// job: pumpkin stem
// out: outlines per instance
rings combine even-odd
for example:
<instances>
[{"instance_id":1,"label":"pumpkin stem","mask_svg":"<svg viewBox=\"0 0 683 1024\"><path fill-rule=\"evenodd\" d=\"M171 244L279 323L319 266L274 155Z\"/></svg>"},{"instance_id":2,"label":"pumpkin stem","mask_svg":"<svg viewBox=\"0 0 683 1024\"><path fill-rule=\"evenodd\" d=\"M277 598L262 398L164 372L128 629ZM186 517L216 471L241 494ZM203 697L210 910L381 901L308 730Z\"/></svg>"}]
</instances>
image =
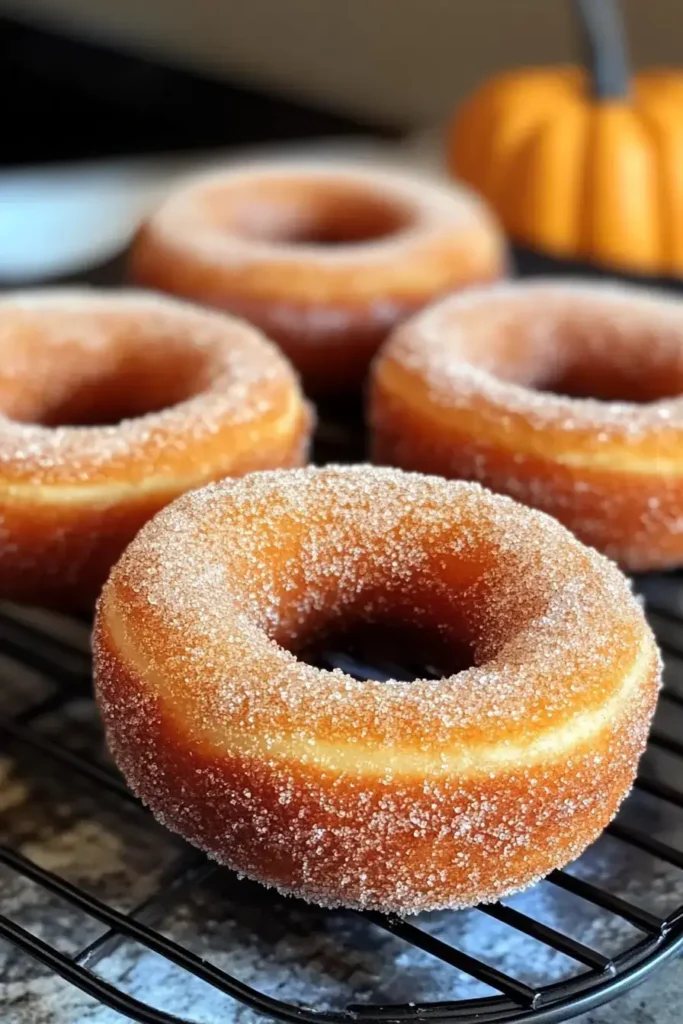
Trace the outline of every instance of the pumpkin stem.
<instances>
[{"instance_id":1,"label":"pumpkin stem","mask_svg":"<svg viewBox=\"0 0 683 1024\"><path fill-rule=\"evenodd\" d=\"M587 65L591 71L594 95L599 99L622 98L628 95L630 88L630 69L623 21L620 14L618 0L575 0L575 7L582 27L588 54Z\"/></svg>"}]
</instances>

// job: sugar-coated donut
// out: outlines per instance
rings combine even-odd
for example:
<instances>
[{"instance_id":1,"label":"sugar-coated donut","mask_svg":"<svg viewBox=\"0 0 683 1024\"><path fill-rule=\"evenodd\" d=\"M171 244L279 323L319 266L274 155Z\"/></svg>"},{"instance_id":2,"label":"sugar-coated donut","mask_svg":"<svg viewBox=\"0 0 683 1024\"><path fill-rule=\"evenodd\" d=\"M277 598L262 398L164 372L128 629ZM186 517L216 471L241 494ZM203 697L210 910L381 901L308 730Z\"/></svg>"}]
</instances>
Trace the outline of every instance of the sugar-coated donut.
<instances>
[{"instance_id":1,"label":"sugar-coated donut","mask_svg":"<svg viewBox=\"0 0 683 1024\"><path fill-rule=\"evenodd\" d=\"M259 474L203 488L174 502L143 529L115 568L99 601L94 640L96 690L112 753L129 783L161 820L219 861L254 879L317 903L406 913L492 901L535 880L578 855L609 821L631 784L646 738L660 678L659 654L642 612L619 569L548 517L470 484L357 465ZM444 678L399 682L358 681L340 670L320 670L296 656L331 634L341 635L358 625L417 630L437 645L444 666L471 665Z\"/></svg>"},{"instance_id":2,"label":"sugar-coated donut","mask_svg":"<svg viewBox=\"0 0 683 1024\"><path fill-rule=\"evenodd\" d=\"M463 189L432 184L387 171L280 163L248 166L198 177L177 188L141 228L133 247L131 273L139 283L242 315L277 341L299 370L309 391L340 392L359 387L371 358L390 328L437 296L475 282L501 277L505 262L502 234L479 199Z\"/></svg>"},{"instance_id":3,"label":"sugar-coated donut","mask_svg":"<svg viewBox=\"0 0 683 1024\"><path fill-rule=\"evenodd\" d=\"M625 286L583 282L519 281L448 298L397 329L373 367L370 407L374 460L409 469L474 480L556 516L580 538L634 571L683 565L683 302L660 294Z\"/></svg>"},{"instance_id":4,"label":"sugar-coated donut","mask_svg":"<svg viewBox=\"0 0 683 1024\"><path fill-rule=\"evenodd\" d=\"M63 291L18 293L0 298L0 598L74 610L91 608L110 568L143 523L161 507L186 490L220 478L262 468L299 465L305 460L311 420L293 371L279 351L249 325L169 299L131 292Z\"/></svg>"}]
</instances>

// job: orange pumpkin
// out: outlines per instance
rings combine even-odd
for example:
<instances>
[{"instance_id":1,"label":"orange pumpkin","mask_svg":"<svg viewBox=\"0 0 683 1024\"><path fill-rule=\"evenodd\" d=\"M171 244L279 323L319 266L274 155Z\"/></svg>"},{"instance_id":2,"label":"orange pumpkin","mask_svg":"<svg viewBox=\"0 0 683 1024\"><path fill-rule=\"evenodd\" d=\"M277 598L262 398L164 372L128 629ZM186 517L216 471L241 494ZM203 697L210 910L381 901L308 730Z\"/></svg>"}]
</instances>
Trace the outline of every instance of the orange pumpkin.
<instances>
[{"instance_id":1,"label":"orange pumpkin","mask_svg":"<svg viewBox=\"0 0 683 1024\"><path fill-rule=\"evenodd\" d=\"M449 140L449 165L454 174L483 195L495 209L510 236L517 243L551 255L587 261L640 274L683 276L683 71L647 70L631 80L616 9L610 0L577 0L576 4L591 50L590 71L571 66L513 70L492 78L461 106L452 124Z\"/></svg>"}]
</instances>

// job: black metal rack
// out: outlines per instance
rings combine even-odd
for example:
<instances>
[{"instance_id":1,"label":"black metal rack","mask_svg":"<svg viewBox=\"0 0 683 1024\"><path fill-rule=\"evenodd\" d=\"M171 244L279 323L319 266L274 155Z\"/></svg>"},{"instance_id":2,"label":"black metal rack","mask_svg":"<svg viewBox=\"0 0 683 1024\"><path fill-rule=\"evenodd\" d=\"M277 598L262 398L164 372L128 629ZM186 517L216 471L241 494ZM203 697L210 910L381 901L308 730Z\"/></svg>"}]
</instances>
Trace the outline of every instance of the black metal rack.
<instances>
[{"instance_id":1,"label":"black metal rack","mask_svg":"<svg viewBox=\"0 0 683 1024\"><path fill-rule=\"evenodd\" d=\"M563 1020L594 1007L638 983L658 965L683 948L683 876L670 886L680 902L663 914L646 908L644 901L615 893L608 878L590 878L571 868L553 873L545 883L589 909L629 925L631 938L616 954L523 912L507 901L473 910L467 933L492 921L530 939L573 964L573 973L549 984L534 985L511 974L489 957L489 962L443 938L429 926L429 916L412 921L375 914L350 915L483 984L497 993L481 997L397 1004L357 1003L333 1009L291 1002L245 983L155 927L161 913L189 888L229 874L182 845L157 886L139 905L123 912L7 845L0 847L0 866L36 886L40 900L58 899L98 923L99 935L70 952L5 914L0 914L0 936L105 1005L144 1024L176 1024L187 1019L158 1009L102 976L96 968L124 942L131 941L260 1013L285 1021L336 1024L355 1021L454 1021L484 1024L524 1021L547 1022ZM7 606L0 616L1 677L9 676L14 664L38 677L47 686L0 719L3 748L12 752L17 764L67 779L69 787L95 786L104 798L135 805L142 820L154 826L108 761L54 739L37 723L61 714L69 701L91 699L86 627L56 617ZM683 662L683 622L676 607L683 606L683 590L673 576L641 579L653 622L670 667ZM663 863L668 871L683 872L683 846L660 836L647 817L638 825L618 818L606 833L623 848ZM659 763L645 764L633 792L656 800L660 825L670 810L683 808L683 789L673 768L666 774ZM650 752L683 766L683 742L656 724L650 742ZM675 678L666 682L661 699L668 709L683 708L683 691L675 689ZM313 927L335 912L315 911ZM272 898L259 889L261 899Z\"/></svg>"}]
</instances>

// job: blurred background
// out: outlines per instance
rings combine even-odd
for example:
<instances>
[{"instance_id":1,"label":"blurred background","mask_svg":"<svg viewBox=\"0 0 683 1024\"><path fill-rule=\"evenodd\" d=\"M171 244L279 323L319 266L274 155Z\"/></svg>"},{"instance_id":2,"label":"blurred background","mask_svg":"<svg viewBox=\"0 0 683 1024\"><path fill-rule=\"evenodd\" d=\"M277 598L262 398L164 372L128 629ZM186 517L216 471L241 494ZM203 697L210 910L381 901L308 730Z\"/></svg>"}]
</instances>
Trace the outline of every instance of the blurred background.
<instances>
[{"instance_id":1,"label":"blurred background","mask_svg":"<svg viewBox=\"0 0 683 1024\"><path fill-rule=\"evenodd\" d=\"M0 0L3 100L13 111L11 139L3 138L6 160L48 154L35 124L21 123L22 109L42 124L58 104L63 118L68 119L67 99L84 103L90 113L131 112L131 145L145 149L145 137L134 134L147 109L155 112L163 89L152 68L131 61L135 57L195 74L215 85L237 84L284 97L372 126L409 132L442 119L471 87L492 71L519 64L563 61L577 57L575 23L568 0L318 0ZM634 65L680 63L683 17L680 0L623 0ZM187 122L204 120L201 103L209 94L197 85L196 104L189 110L174 96L182 109L164 111L164 127L176 117L177 138L150 123L148 148L199 141L200 129ZM93 61L85 49L64 46L61 59L58 45L29 31L29 27L46 30L67 40L87 42L131 58L127 75L115 61ZM88 132L102 149L107 131L124 146L123 125L90 123ZM225 109L225 122L216 124L207 137L230 144L230 111ZM56 129L71 134L68 122L49 125L54 155L68 152L55 135ZM71 143L75 152L85 152L96 144L82 138ZM220 106L211 106L212 116L219 116ZM72 114L84 130L77 109ZM39 95L49 82L50 94Z\"/></svg>"},{"instance_id":2,"label":"blurred background","mask_svg":"<svg viewBox=\"0 0 683 1024\"><path fill-rule=\"evenodd\" d=\"M4 126L0 146L0 283L54 279L108 258L124 241L170 175L206 161L240 155L248 148L345 139L341 155L358 155L360 138L367 156L406 160L438 173L441 168L444 124L458 102L489 74L507 67L575 60L579 53L576 18L568 0L278 0L0 0L0 85ZM622 5L634 67L681 63L683 18L680 0L624 0Z\"/></svg>"}]
</instances>

